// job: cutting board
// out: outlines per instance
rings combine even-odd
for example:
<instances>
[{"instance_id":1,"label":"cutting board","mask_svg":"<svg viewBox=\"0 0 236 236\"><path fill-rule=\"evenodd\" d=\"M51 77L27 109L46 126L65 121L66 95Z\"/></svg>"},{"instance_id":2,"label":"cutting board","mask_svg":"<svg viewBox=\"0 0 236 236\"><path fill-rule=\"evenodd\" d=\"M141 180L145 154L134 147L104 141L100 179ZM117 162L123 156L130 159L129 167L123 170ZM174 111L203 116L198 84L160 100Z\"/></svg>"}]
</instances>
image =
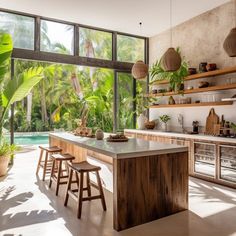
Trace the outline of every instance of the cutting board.
<instances>
[{"instance_id":1,"label":"cutting board","mask_svg":"<svg viewBox=\"0 0 236 236\"><path fill-rule=\"evenodd\" d=\"M213 107L210 111L208 116L206 120L205 134L210 135L216 135L216 132L215 127L218 123L219 125L219 117L215 112L214 108Z\"/></svg>"}]
</instances>

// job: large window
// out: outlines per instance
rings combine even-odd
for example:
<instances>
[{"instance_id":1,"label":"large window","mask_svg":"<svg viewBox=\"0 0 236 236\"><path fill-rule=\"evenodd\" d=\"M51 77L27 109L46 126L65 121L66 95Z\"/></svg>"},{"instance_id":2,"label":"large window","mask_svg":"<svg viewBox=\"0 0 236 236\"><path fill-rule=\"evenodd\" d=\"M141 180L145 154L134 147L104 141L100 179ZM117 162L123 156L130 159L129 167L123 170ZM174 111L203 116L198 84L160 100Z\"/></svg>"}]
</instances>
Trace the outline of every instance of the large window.
<instances>
[{"instance_id":1,"label":"large window","mask_svg":"<svg viewBox=\"0 0 236 236\"><path fill-rule=\"evenodd\" d=\"M117 93L117 111L118 109L117 118L117 127L120 131L126 128L133 128L134 107L133 86L133 79L132 75L128 73L118 72L117 75L117 88L118 86Z\"/></svg>"},{"instance_id":2,"label":"large window","mask_svg":"<svg viewBox=\"0 0 236 236\"><path fill-rule=\"evenodd\" d=\"M30 49L33 50L34 48L34 27L35 21L34 23L34 18L15 14L10 13L0 12L0 32L5 32L11 34L13 39L15 49L16 48L26 49Z\"/></svg>"},{"instance_id":3,"label":"large window","mask_svg":"<svg viewBox=\"0 0 236 236\"><path fill-rule=\"evenodd\" d=\"M79 55L85 57L96 58L110 60L112 59L112 34L107 32L101 31L85 28L79 28Z\"/></svg>"},{"instance_id":4,"label":"large window","mask_svg":"<svg viewBox=\"0 0 236 236\"><path fill-rule=\"evenodd\" d=\"M117 59L118 61L129 62L135 62L139 60L140 60L144 61L145 49L145 41L144 39L132 37L124 35L117 35Z\"/></svg>"},{"instance_id":5,"label":"large window","mask_svg":"<svg viewBox=\"0 0 236 236\"><path fill-rule=\"evenodd\" d=\"M42 51L58 53L63 54L68 54L73 55L74 51L74 26L45 20L41 20L40 41L40 50Z\"/></svg>"}]
</instances>

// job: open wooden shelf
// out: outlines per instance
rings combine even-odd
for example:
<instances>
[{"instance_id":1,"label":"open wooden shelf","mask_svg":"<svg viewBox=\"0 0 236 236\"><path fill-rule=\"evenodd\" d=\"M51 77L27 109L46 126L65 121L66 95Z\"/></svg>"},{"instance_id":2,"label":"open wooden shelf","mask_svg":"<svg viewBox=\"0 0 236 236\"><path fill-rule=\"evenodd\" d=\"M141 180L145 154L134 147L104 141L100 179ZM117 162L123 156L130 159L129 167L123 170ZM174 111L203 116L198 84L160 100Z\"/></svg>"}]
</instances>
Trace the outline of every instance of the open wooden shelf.
<instances>
[{"instance_id":1,"label":"open wooden shelf","mask_svg":"<svg viewBox=\"0 0 236 236\"><path fill-rule=\"evenodd\" d=\"M236 72L236 66L232 67L230 67L222 69L219 69L212 71L207 72L199 73L192 75L187 76L184 80L184 81L188 81L198 79L209 77L211 77L221 75L232 73ZM158 82L154 82L154 84L167 84L170 82L168 81L162 81Z\"/></svg>"},{"instance_id":2,"label":"open wooden shelf","mask_svg":"<svg viewBox=\"0 0 236 236\"><path fill-rule=\"evenodd\" d=\"M231 105L234 103L231 101L222 101L220 102L208 102L198 103L186 104L182 104L166 105L151 105L150 108L168 108L173 107L171 108L184 107L189 107L206 106L220 106L227 105Z\"/></svg>"},{"instance_id":3,"label":"open wooden shelf","mask_svg":"<svg viewBox=\"0 0 236 236\"><path fill-rule=\"evenodd\" d=\"M201 93L203 92L216 91L223 90L236 89L236 83L233 84L221 85L206 87L208 88L200 88L188 90L185 90L181 92L169 92L163 93L151 94L147 94L146 97L152 97L169 96L185 94Z\"/></svg>"}]
</instances>

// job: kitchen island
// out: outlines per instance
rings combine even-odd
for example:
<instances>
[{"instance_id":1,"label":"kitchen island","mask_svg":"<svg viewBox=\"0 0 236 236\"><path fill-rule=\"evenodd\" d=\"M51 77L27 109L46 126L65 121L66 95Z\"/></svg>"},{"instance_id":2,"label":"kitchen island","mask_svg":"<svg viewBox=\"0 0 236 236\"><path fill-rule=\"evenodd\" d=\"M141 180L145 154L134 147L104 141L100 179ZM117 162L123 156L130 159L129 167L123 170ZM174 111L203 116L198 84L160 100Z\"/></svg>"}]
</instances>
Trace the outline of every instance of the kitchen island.
<instances>
[{"instance_id":1,"label":"kitchen island","mask_svg":"<svg viewBox=\"0 0 236 236\"><path fill-rule=\"evenodd\" d=\"M171 144L165 144L151 141L147 141L140 139L131 138L128 142L118 143L112 143L105 140L98 140L90 138L74 136L72 133L50 133L50 145L56 145L62 148L64 153L69 153L76 157L75 162L86 160L87 156L92 154L95 158L98 156L109 162L113 165L113 228L118 231L155 220L181 211L188 209L188 147Z\"/></svg>"}]
</instances>

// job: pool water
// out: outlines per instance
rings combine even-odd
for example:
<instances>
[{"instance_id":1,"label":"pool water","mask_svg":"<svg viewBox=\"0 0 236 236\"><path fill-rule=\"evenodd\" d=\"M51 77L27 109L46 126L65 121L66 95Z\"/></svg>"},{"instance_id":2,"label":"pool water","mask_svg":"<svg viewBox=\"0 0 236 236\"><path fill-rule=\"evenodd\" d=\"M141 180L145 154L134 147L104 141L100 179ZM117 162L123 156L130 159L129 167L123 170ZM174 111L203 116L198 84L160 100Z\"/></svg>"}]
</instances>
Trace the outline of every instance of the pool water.
<instances>
[{"instance_id":1,"label":"pool water","mask_svg":"<svg viewBox=\"0 0 236 236\"><path fill-rule=\"evenodd\" d=\"M31 145L48 144L49 142L49 135L47 134L28 134L30 135L24 134L22 135L16 134L14 138L14 143L18 145Z\"/></svg>"}]
</instances>

